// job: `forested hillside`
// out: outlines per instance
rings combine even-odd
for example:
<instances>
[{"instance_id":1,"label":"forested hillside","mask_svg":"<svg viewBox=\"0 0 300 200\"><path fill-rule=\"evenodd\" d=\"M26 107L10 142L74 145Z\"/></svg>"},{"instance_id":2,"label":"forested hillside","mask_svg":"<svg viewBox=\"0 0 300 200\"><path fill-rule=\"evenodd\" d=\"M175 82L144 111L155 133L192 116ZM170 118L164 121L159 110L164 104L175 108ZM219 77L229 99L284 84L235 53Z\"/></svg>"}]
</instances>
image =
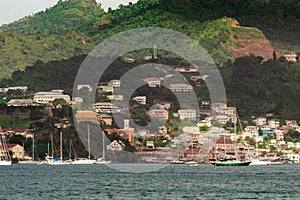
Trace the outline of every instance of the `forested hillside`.
<instances>
[{"instance_id":1,"label":"forested hillside","mask_svg":"<svg viewBox=\"0 0 300 200\"><path fill-rule=\"evenodd\" d=\"M10 76L16 70L24 70L26 66L32 65L38 60L45 62L67 58L77 55L86 54L97 44L110 36L123 31L141 27L162 27L176 30L188 35L198 41L212 56L218 65L222 65L229 60L233 61L237 57L253 54L262 56L270 59L275 49L278 55L286 50L299 51L299 14L297 10L299 2L294 0L286 1L279 0L267 1L237 1L229 0L225 1L217 0L212 1L196 0L177 1L173 0L141 0L137 3L126 6L120 5L119 9L104 12L99 4L92 0L67 0L59 1L57 5L44 11L0 28L0 67L1 71L0 78Z\"/></svg>"}]
</instances>

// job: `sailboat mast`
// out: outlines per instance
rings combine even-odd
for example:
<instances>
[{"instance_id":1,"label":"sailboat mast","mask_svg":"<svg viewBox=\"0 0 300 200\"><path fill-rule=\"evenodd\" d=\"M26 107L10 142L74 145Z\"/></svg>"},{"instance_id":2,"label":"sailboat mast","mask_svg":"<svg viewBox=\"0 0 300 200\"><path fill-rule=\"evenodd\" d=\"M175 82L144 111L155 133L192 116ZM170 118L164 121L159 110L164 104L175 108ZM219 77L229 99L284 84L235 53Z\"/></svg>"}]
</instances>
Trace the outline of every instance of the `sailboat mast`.
<instances>
[{"instance_id":1,"label":"sailboat mast","mask_svg":"<svg viewBox=\"0 0 300 200\"><path fill-rule=\"evenodd\" d=\"M34 156L35 148L34 144L35 142L35 135L33 132L33 136L32 147L32 159L34 162L35 154Z\"/></svg>"},{"instance_id":2,"label":"sailboat mast","mask_svg":"<svg viewBox=\"0 0 300 200\"><path fill-rule=\"evenodd\" d=\"M235 107L235 111L234 126L234 131L235 137L234 148L235 158L237 161L237 157L236 144L237 140L236 142L237 138L237 130L236 126L237 120L237 111Z\"/></svg>"},{"instance_id":3,"label":"sailboat mast","mask_svg":"<svg viewBox=\"0 0 300 200\"><path fill-rule=\"evenodd\" d=\"M103 145L102 149L103 147L103 158L105 158L105 134L103 130L103 134L102 132L103 136L102 137L103 142L102 140Z\"/></svg>"},{"instance_id":4,"label":"sailboat mast","mask_svg":"<svg viewBox=\"0 0 300 200\"><path fill-rule=\"evenodd\" d=\"M92 158L91 157L90 152L90 135L89 124L88 127L88 153L89 151L88 159Z\"/></svg>"},{"instance_id":5,"label":"sailboat mast","mask_svg":"<svg viewBox=\"0 0 300 200\"><path fill-rule=\"evenodd\" d=\"M71 144L72 146L72 140L70 138L70 144L69 148L70 154L69 152L70 156L69 154L70 159L69 157L70 161L72 158L71 157L72 151L71 146L72 148Z\"/></svg>"},{"instance_id":6,"label":"sailboat mast","mask_svg":"<svg viewBox=\"0 0 300 200\"><path fill-rule=\"evenodd\" d=\"M53 139L52 132L51 134L51 145L52 155L50 156L54 157L54 152Z\"/></svg>"},{"instance_id":7,"label":"sailboat mast","mask_svg":"<svg viewBox=\"0 0 300 200\"><path fill-rule=\"evenodd\" d=\"M49 156L50 148L49 142L47 148L48 152L47 150L48 155L47 153L48 157Z\"/></svg>"},{"instance_id":8,"label":"sailboat mast","mask_svg":"<svg viewBox=\"0 0 300 200\"><path fill-rule=\"evenodd\" d=\"M61 163L63 158L62 145L62 130L60 133L60 157Z\"/></svg>"}]
</instances>

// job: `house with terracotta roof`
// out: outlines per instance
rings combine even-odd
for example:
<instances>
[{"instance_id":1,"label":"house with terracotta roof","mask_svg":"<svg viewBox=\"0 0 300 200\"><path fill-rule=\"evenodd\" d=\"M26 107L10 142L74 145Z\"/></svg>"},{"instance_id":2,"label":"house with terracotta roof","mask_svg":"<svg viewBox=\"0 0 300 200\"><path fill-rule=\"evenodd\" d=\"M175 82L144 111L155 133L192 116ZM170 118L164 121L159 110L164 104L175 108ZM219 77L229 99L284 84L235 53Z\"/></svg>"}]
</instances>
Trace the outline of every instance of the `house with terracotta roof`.
<instances>
[{"instance_id":1,"label":"house with terracotta roof","mask_svg":"<svg viewBox=\"0 0 300 200\"><path fill-rule=\"evenodd\" d=\"M222 152L224 153L222 154L227 154L231 153L230 154L234 153L234 150L235 146L232 140L227 138L220 138L216 141L215 148L219 153Z\"/></svg>"},{"instance_id":2,"label":"house with terracotta roof","mask_svg":"<svg viewBox=\"0 0 300 200\"><path fill-rule=\"evenodd\" d=\"M192 160L196 161L200 158L199 157L200 148L188 148L184 151L183 156L185 160L189 160L194 159Z\"/></svg>"},{"instance_id":3,"label":"house with terracotta roof","mask_svg":"<svg viewBox=\"0 0 300 200\"><path fill-rule=\"evenodd\" d=\"M77 123L84 122L92 122L96 124L98 123L98 119L96 113L92 111L78 111L75 115L75 119Z\"/></svg>"},{"instance_id":4,"label":"house with terracotta roof","mask_svg":"<svg viewBox=\"0 0 300 200\"><path fill-rule=\"evenodd\" d=\"M14 129L8 128L10 129L2 129L1 132L2 135L12 136L15 135L21 135L25 137L28 131L27 129Z\"/></svg>"},{"instance_id":5,"label":"house with terracotta roof","mask_svg":"<svg viewBox=\"0 0 300 200\"><path fill-rule=\"evenodd\" d=\"M98 116L98 121L99 119L100 123L104 124L103 123L110 126L111 124L112 126L112 116L107 114L101 114Z\"/></svg>"}]
</instances>

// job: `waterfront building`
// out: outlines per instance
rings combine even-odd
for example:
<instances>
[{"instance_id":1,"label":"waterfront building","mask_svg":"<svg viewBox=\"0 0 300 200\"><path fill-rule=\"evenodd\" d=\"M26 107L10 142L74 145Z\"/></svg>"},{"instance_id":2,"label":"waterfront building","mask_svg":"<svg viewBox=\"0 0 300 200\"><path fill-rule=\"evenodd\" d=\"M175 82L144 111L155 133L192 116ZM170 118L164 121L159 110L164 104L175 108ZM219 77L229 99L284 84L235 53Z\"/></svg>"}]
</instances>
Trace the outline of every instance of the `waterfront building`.
<instances>
[{"instance_id":1,"label":"waterfront building","mask_svg":"<svg viewBox=\"0 0 300 200\"><path fill-rule=\"evenodd\" d=\"M5 157L6 154L5 149L6 149L13 154L11 154L11 155L13 159L23 159L24 157L24 147L18 144L2 144L2 147L0 144L0 155L1 157Z\"/></svg>"}]
</instances>

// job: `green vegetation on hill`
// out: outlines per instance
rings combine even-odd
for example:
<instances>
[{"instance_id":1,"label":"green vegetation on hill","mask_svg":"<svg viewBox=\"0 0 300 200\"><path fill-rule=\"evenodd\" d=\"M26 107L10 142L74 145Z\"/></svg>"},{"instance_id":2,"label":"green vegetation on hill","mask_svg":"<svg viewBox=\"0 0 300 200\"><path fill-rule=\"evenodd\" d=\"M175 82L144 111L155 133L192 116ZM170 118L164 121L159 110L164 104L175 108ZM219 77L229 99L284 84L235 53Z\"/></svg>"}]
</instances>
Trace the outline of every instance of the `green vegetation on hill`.
<instances>
[{"instance_id":1,"label":"green vegetation on hill","mask_svg":"<svg viewBox=\"0 0 300 200\"><path fill-rule=\"evenodd\" d=\"M295 119L299 120L300 104L299 105L300 81L299 77L300 71L299 64L286 62L282 57L277 60L269 60L263 62L263 58L252 55L251 56L243 57L237 59L233 62L228 62L225 67L219 68L224 81L229 105L237 106L241 118L251 120L251 116L259 116L272 113L276 118L285 119ZM58 61L54 61L47 63L37 62L34 66L28 67L24 71L17 71L13 74L11 79L5 79L0 82L0 87L13 84L20 85L28 85L30 92L45 91L58 88L63 89L69 94L71 94L77 71L86 56L80 56L69 59ZM141 87L134 95L146 95L150 97L146 100L152 104L156 101L163 100L173 102L174 108L178 109L176 98L168 90L162 89L154 89L149 91L148 87ZM122 75L135 66L145 64L141 62L133 64L126 64L118 58L109 68L101 79L104 82L114 79L119 79ZM191 81L199 100L210 100L208 92L204 81L196 82ZM175 64L172 59L166 59L159 62L172 66L171 63ZM187 80L194 74L186 74Z\"/></svg>"},{"instance_id":2,"label":"green vegetation on hill","mask_svg":"<svg viewBox=\"0 0 300 200\"><path fill-rule=\"evenodd\" d=\"M96 45L108 37L125 30L143 27L162 27L176 30L188 35L200 42L208 51L219 65L235 58L230 50L234 49L238 52L242 48L237 39L265 39L264 33L275 44L285 49L296 49L300 46L299 42L299 15L293 8L299 8L299 2L294 0L284 1L236 1L230 0L226 1L216 0L212 1L194 0L181 1L177 0L141 0L137 3L126 6L120 5L118 10L110 10L106 13L102 10L100 5L93 0L69 0L57 2L58 4L49 9L0 28L0 63L1 71L0 78L8 77L16 70L24 70L26 66L32 65L38 60L45 62L69 58L75 55L86 54ZM235 19L239 21L242 26L258 27L252 28L240 27Z\"/></svg>"},{"instance_id":3,"label":"green vegetation on hill","mask_svg":"<svg viewBox=\"0 0 300 200\"><path fill-rule=\"evenodd\" d=\"M60 0L56 5L46 10L33 15L22 19L13 23L3 26L0 30L7 32L12 32L27 35L41 35L45 36L52 35L64 35L69 34L70 30L74 30L79 33L83 33L88 32L90 28L99 17L105 13L99 4L97 4L95 0L68 0L64 1Z\"/></svg>"},{"instance_id":4,"label":"green vegetation on hill","mask_svg":"<svg viewBox=\"0 0 300 200\"><path fill-rule=\"evenodd\" d=\"M236 59L234 63L228 65L221 70L224 80L227 92L228 102L231 105L236 105L239 111L239 115L250 120L252 116L264 116L267 114L273 114L275 118L286 119L295 119L299 120L300 105L299 101L300 85L300 81L299 77L300 71L299 64L288 63L284 59L280 58L280 60L270 60L263 62L263 57L249 56Z\"/></svg>"}]
</instances>

